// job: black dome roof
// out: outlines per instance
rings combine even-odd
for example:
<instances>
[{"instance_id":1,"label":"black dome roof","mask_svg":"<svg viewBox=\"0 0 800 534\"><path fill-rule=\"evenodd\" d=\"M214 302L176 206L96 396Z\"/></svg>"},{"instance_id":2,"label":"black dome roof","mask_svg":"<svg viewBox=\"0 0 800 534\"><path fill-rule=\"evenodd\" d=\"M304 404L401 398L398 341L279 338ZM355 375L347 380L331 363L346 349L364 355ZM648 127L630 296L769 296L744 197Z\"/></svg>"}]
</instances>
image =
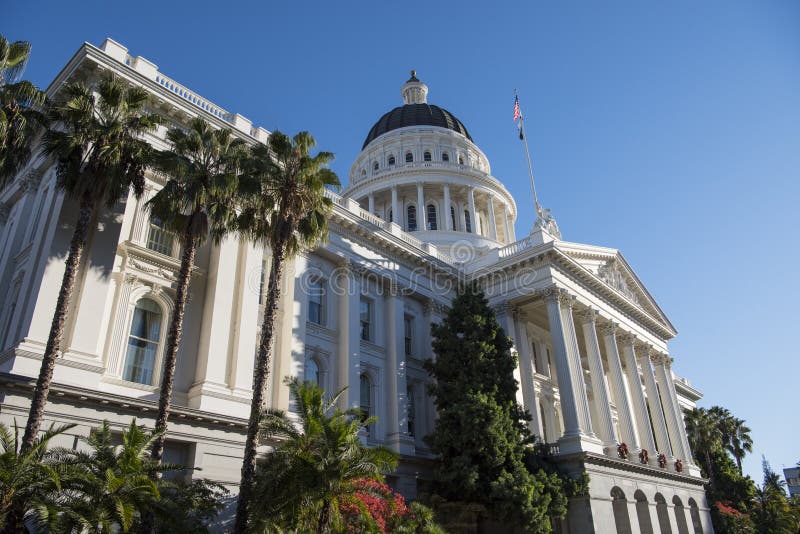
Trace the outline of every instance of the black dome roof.
<instances>
[{"instance_id":1,"label":"black dome roof","mask_svg":"<svg viewBox=\"0 0 800 534\"><path fill-rule=\"evenodd\" d=\"M424 103L422 104L408 104L397 107L383 115L370 130L363 145L362 149L379 136L393 130L409 126L417 126L422 125L446 128L460 133L472 141L471 137L463 123L448 111L437 106Z\"/></svg>"}]
</instances>

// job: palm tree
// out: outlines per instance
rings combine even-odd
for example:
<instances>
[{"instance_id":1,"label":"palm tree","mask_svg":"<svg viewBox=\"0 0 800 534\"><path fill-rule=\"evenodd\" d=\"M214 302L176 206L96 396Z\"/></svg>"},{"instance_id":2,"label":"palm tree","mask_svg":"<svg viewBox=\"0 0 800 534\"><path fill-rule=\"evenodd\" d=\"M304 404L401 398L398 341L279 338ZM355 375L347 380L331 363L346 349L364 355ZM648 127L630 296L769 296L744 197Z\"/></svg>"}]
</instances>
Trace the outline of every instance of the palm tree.
<instances>
[{"instance_id":1,"label":"palm tree","mask_svg":"<svg viewBox=\"0 0 800 534\"><path fill-rule=\"evenodd\" d=\"M61 100L50 108L48 113L52 126L44 135L44 153L57 158L57 186L68 196L78 203L79 213L65 264L65 269L22 443L23 452L32 446L41 425L57 356L60 351L66 317L77 273L94 217L101 208L111 208L132 190L137 197L143 193L145 180L144 174L151 147L140 137L160 123L160 117L144 111L149 95L144 89L128 87L126 83L111 74L102 76L94 90L81 83L71 83L64 88Z\"/></svg>"},{"instance_id":2,"label":"palm tree","mask_svg":"<svg viewBox=\"0 0 800 534\"><path fill-rule=\"evenodd\" d=\"M210 234L217 240L230 230L235 218L233 199L237 188L239 164L247 153L247 145L241 140L234 138L230 130L214 128L201 118L191 120L188 130L171 128L166 136L172 147L155 155L154 166L169 178L167 183L148 203L151 213L161 221L164 227L178 235L182 248L181 266L177 281L176 299L171 318L165 351L158 412L155 427L158 434L152 445L152 458L157 462L161 462L173 390L174 376L181 337L186 303L197 250Z\"/></svg>"},{"instance_id":3,"label":"palm tree","mask_svg":"<svg viewBox=\"0 0 800 534\"><path fill-rule=\"evenodd\" d=\"M280 294L280 285L285 260L293 258L301 249L314 247L327 237L327 219L332 209L332 201L323 195L327 187L339 187L339 181L335 173L325 166L334 158L330 152L320 152L313 156L309 153L317 143L308 132L300 132L293 139L276 130L271 135L267 146L257 145L242 184L243 203L238 222L239 231L252 241L270 247L272 255L266 302L262 325L253 386L253 391L244 456L234 532L244 534L248 524L249 506L253 489L259 431L272 348L274 321Z\"/></svg>"},{"instance_id":4,"label":"palm tree","mask_svg":"<svg viewBox=\"0 0 800 534\"><path fill-rule=\"evenodd\" d=\"M384 472L395 467L397 459L395 452L383 447L367 448L359 439L359 434L375 421L374 417L362 419L360 411L354 408L344 412L335 406L344 389L330 399L326 399L323 389L311 382L301 383L294 377L287 382L296 404L299 423L282 411L269 411L262 417L260 429L262 437L275 439L280 443L259 467L252 508L254 531L271 528L280 531L316 532L321 534L342 525L339 505L351 501L357 491L364 492L364 480L381 480Z\"/></svg>"},{"instance_id":5,"label":"palm tree","mask_svg":"<svg viewBox=\"0 0 800 534\"><path fill-rule=\"evenodd\" d=\"M745 421L737 418L733 418L730 422L731 428L730 437L726 448L733 456L737 464L740 475L743 475L742 461L747 452L752 452L753 448L753 441L750 435L751 429L745 425Z\"/></svg>"},{"instance_id":6,"label":"palm tree","mask_svg":"<svg viewBox=\"0 0 800 534\"><path fill-rule=\"evenodd\" d=\"M8 181L31 156L31 145L39 124L43 118L38 108L45 102L45 94L29 82L19 79L29 57L31 47L29 42L23 41L10 42L0 34L0 190L4 187Z\"/></svg>"},{"instance_id":7,"label":"palm tree","mask_svg":"<svg viewBox=\"0 0 800 534\"><path fill-rule=\"evenodd\" d=\"M706 476L713 480L713 464L710 452L721 448L723 435L719 428L718 419L708 410L704 408L695 408L686 412L685 421L688 439L691 448L695 455L702 454L705 461L704 465L706 472Z\"/></svg>"},{"instance_id":8,"label":"palm tree","mask_svg":"<svg viewBox=\"0 0 800 534\"><path fill-rule=\"evenodd\" d=\"M145 514L155 507L160 496L159 488L152 475L165 471L180 470L181 466L157 464L150 459L149 452L158 434L145 432L133 419L127 430L123 430L121 446L117 446L113 439L111 429L106 420L99 428L92 430L88 438L84 439L90 449L86 452L63 449L57 450L60 463L80 469L82 476L74 479L65 493L63 507L58 523L60 532L87 532L96 533L129 532Z\"/></svg>"},{"instance_id":9,"label":"palm tree","mask_svg":"<svg viewBox=\"0 0 800 534\"><path fill-rule=\"evenodd\" d=\"M35 511L52 506L54 497L61 488L60 470L48 445L52 438L76 426L66 425L56 428L52 426L25 451L19 449L18 430L15 425L14 432L0 422L0 532L9 533L22 532L24 518L37 515Z\"/></svg>"}]
</instances>

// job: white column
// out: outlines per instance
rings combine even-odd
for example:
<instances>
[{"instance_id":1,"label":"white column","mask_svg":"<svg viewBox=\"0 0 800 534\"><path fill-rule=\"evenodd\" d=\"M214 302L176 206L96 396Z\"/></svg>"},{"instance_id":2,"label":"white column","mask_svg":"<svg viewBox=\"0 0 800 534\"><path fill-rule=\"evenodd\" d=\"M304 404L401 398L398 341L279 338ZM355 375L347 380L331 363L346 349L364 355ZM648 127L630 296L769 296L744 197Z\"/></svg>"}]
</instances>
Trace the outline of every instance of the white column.
<instances>
[{"instance_id":1,"label":"white column","mask_svg":"<svg viewBox=\"0 0 800 534\"><path fill-rule=\"evenodd\" d=\"M638 449L639 445L633 421L634 416L630 399L625 387L624 376L616 340L616 324L612 322L600 327L609 367L609 378L612 394L617 411L620 431L620 440L625 443L632 449Z\"/></svg>"},{"instance_id":2,"label":"white column","mask_svg":"<svg viewBox=\"0 0 800 534\"><path fill-rule=\"evenodd\" d=\"M189 393L189 403L192 408L205 409L211 404L216 404L213 393L228 395L228 378L226 371L231 345L230 341L232 329L231 312L234 301L234 282L236 277L239 241L232 237L226 237L220 244L211 246L208 271L206 279L205 295L195 373L195 382Z\"/></svg>"},{"instance_id":3,"label":"white column","mask_svg":"<svg viewBox=\"0 0 800 534\"><path fill-rule=\"evenodd\" d=\"M444 228L449 231L454 230L453 225L453 219L451 216L451 202L449 184L443 184L444 205L443 209L444 213L443 215L445 223Z\"/></svg>"},{"instance_id":4,"label":"white column","mask_svg":"<svg viewBox=\"0 0 800 534\"><path fill-rule=\"evenodd\" d=\"M502 203L501 206L502 215L504 232L506 243L510 243L514 241L513 236L511 235L509 218L508 213L507 207L505 203Z\"/></svg>"},{"instance_id":5,"label":"white column","mask_svg":"<svg viewBox=\"0 0 800 534\"><path fill-rule=\"evenodd\" d=\"M562 452L576 452L581 450L602 453L602 446L594 435L592 430L588 403L572 315L573 297L568 294L566 290L558 288L550 288L544 292L556 362L556 367L564 426L564 435L560 440L566 448L562 446Z\"/></svg>"},{"instance_id":6,"label":"white column","mask_svg":"<svg viewBox=\"0 0 800 534\"><path fill-rule=\"evenodd\" d=\"M493 195L489 194L487 197L488 219L489 218L488 224L489 236L492 239L497 240L497 227L493 199Z\"/></svg>"},{"instance_id":7,"label":"white column","mask_svg":"<svg viewBox=\"0 0 800 534\"><path fill-rule=\"evenodd\" d=\"M593 395L593 402L598 419L593 426L607 451L615 451L617 439L610 406L610 401L608 393L596 329L596 310L589 308L579 314L582 327L590 372Z\"/></svg>"},{"instance_id":8,"label":"white column","mask_svg":"<svg viewBox=\"0 0 800 534\"><path fill-rule=\"evenodd\" d=\"M656 379L662 394L662 403L667 422L669 434L673 447L673 454L680 457L686 465L693 465L692 453L686 433L682 411L678 402L671 370L671 360L668 355L658 354L653 357L656 371Z\"/></svg>"},{"instance_id":9,"label":"white column","mask_svg":"<svg viewBox=\"0 0 800 534\"><path fill-rule=\"evenodd\" d=\"M656 446L651 427L648 415L645 397L643 391L634 349L635 336L631 334L622 335L622 352L632 403L633 410L636 418L636 424L638 435L638 444L640 448L648 449L648 453L656 450Z\"/></svg>"},{"instance_id":10,"label":"white column","mask_svg":"<svg viewBox=\"0 0 800 534\"><path fill-rule=\"evenodd\" d=\"M257 339L259 312L259 287L260 273L262 268L263 248L249 243L242 247L242 257L240 261L240 282L238 302L235 312L236 317L235 338L235 347L232 353L229 382L234 387L235 391L245 395L251 394L252 389L255 353L257 346Z\"/></svg>"},{"instance_id":11,"label":"white column","mask_svg":"<svg viewBox=\"0 0 800 534\"><path fill-rule=\"evenodd\" d=\"M656 442L658 447L657 451L666 455L668 458L673 456L672 449L669 439L664 415L662 409L659 392L656 384L650 359L651 347L645 345L640 347L637 354L642 370L647 396L647 402L650 410L650 414L655 433Z\"/></svg>"},{"instance_id":12,"label":"white column","mask_svg":"<svg viewBox=\"0 0 800 534\"><path fill-rule=\"evenodd\" d=\"M471 229L472 233L478 233L478 227L476 217L475 203L474 194L474 190L472 186L468 186L468 204L470 217Z\"/></svg>"},{"instance_id":13,"label":"white column","mask_svg":"<svg viewBox=\"0 0 800 534\"><path fill-rule=\"evenodd\" d=\"M423 187L422 183L417 183L417 217L418 223L423 231L428 230L427 219Z\"/></svg>"},{"instance_id":14,"label":"white column","mask_svg":"<svg viewBox=\"0 0 800 534\"><path fill-rule=\"evenodd\" d=\"M404 344L404 304L395 282L391 281L388 285L389 292L386 298L386 324L387 328L385 376L386 380L386 394L388 403L387 424L387 439L391 448L397 452L403 454L413 453L414 447L413 441L408 434L408 413L406 367Z\"/></svg>"},{"instance_id":15,"label":"white column","mask_svg":"<svg viewBox=\"0 0 800 534\"><path fill-rule=\"evenodd\" d=\"M513 326L515 327L514 336L518 348L519 356L517 368L519 369L519 384L518 388L522 393L522 406L527 409L531 416L531 420L529 427L532 434L539 437L544 441L542 426L540 419L540 406L533 379L533 366L530 340L527 334L527 329L525 317L523 313L517 311Z\"/></svg>"},{"instance_id":16,"label":"white column","mask_svg":"<svg viewBox=\"0 0 800 534\"><path fill-rule=\"evenodd\" d=\"M373 193L369 193L368 198L368 211L372 214L374 214L375 210L375 200L374 195Z\"/></svg>"},{"instance_id":17,"label":"white column","mask_svg":"<svg viewBox=\"0 0 800 534\"><path fill-rule=\"evenodd\" d=\"M338 309L337 326L338 336L336 380L338 390L348 388L340 398L340 405L341 409L357 408L360 404L360 283L348 262L337 268L338 273L335 290L338 296Z\"/></svg>"},{"instance_id":18,"label":"white column","mask_svg":"<svg viewBox=\"0 0 800 534\"><path fill-rule=\"evenodd\" d=\"M392 222L402 226L400 222L401 221L400 217L398 201L398 194L396 186L391 187L392 220L393 218Z\"/></svg>"}]
</instances>

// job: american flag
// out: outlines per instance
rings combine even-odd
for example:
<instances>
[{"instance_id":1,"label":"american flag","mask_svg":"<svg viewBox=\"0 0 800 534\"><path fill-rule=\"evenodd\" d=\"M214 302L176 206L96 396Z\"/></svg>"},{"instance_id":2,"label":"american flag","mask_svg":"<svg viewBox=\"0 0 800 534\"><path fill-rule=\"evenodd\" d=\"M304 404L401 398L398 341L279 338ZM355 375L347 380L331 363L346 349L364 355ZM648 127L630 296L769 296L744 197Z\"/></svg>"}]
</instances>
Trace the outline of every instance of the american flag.
<instances>
[{"instance_id":1,"label":"american flag","mask_svg":"<svg viewBox=\"0 0 800 534\"><path fill-rule=\"evenodd\" d=\"M515 122L518 120L522 118L519 105L518 96L515 96L514 113L513 119Z\"/></svg>"}]
</instances>

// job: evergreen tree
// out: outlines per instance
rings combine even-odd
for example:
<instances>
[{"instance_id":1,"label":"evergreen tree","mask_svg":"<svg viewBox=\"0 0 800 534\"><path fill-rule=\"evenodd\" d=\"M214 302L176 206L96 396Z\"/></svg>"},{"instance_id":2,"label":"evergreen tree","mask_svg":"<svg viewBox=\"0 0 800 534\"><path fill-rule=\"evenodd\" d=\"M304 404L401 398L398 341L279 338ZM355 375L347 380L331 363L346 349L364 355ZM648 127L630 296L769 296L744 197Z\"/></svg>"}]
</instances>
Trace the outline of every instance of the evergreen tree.
<instances>
[{"instance_id":1,"label":"evergreen tree","mask_svg":"<svg viewBox=\"0 0 800 534\"><path fill-rule=\"evenodd\" d=\"M517 383L512 375L517 362L511 351L512 343L498 323L484 295L475 288L465 287L453 301L451 310L440 324L432 326L433 348L437 359L426 362L426 369L437 382L430 388L439 416L435 431L425 439L440 458L433 486L434 493L447 500L482 505L491 518L535 532L551 532L551 515L563 516L566 512L565 487L559 474L547 471L528 459L533 441L525 423L531 418L516 402Z\"/></svg>"}]
</instances>

